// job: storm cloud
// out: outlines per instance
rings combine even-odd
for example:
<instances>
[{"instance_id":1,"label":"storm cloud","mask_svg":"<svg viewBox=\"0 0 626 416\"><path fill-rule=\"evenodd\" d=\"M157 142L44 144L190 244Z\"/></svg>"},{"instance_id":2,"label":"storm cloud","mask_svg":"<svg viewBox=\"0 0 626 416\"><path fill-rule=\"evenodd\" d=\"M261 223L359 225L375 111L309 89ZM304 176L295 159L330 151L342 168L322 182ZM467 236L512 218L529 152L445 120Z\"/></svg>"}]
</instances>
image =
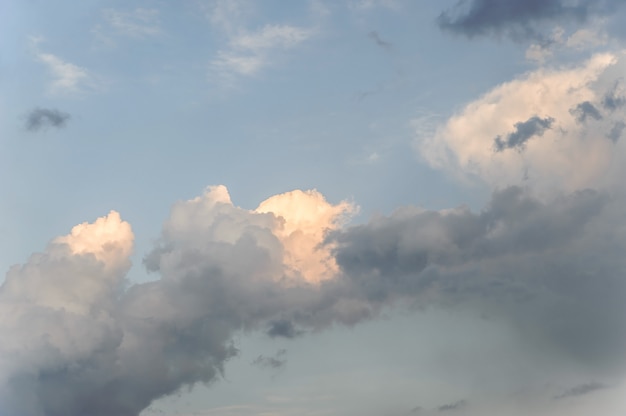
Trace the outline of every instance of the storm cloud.
<instances>
[{"instance_id":1,"label":"storm cloud","mask_svg":"<svg viewBox=\"0 0 626 416\"><path fill-rule=\"evenodd\" d=\"M70 114L55 109L39 108L35 108L26 115L25 120L25 129L29 131L34 132L50 127L63 128L71 117Z\"/></svg>"},{"instance_id":2,"label":"storm cloud","mask_svg":"<svg viewBox=\"0 0 626 416\"><path fill-rule=\"evenodd\" d=\"M540 118L539 116L534 116L523 122L519 122L514 125L515 130L507 135L504 139L500 136L497 136L494 140L494 150L497 152L501 152L507 149L516 149L521 150L529 139L535 136L542 136L545 131L551 128L555 120L551 117Z\"/></svg>"},{"instance_id":3,"label":"storm cloud","mask_svg":"<svg viewBox=\"0 0 626 416\"><path fill-rule=\"evenodd\" d=\"M549 21L583 23L591 16L605 14L624 3L620 0L606 1L585 0L576 2L571 2L564 0L474 0L468 1L460 0L453 8L446 10L440 14L437 20L439 27L443 30L471 37L486 35L508 35L518 40L541 37L540 32L537 28L537 24Z\"/></svg>"}]
</instances>

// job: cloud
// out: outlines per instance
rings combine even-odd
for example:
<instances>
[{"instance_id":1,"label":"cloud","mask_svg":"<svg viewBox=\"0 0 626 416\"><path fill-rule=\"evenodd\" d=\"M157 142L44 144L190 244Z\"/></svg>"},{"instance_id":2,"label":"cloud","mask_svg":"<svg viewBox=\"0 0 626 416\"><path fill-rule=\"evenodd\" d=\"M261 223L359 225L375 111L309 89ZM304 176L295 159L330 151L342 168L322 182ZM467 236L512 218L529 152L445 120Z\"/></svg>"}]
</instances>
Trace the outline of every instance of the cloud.
<instances>
[{"instance_id":1,"label":"cloud","mask_svg":"<svg viewBox=\"0 0 626 416\"><path fill-rule=\"evenodd\" d=\"M125 277L130 265L133 236L130 226L115 211L91 224L85 223L74 227L70 234L54 239L43 253L34 254L26 264L12 268L0 290L0 334L3 340L0 350L0 413L19 415L136 415L155 399L197 382L210 382L220 377L225 362L238 354L232 339L238 331L268 328L283 319L296 320L299 325L314 327L328 325L331 321L349 322L351 310L344 304L338 304L324 287L330 276L316 276L314 272L335 272L336 267L329 257L331 248L322 245L328 231L337 227L348 206L345 202L332 206L316 191L286 193L268 199L257 212L234 207L225 186L211 187L203 196L175 204L164 226L160 243L146 256L145 265L160 276L159 280L127 287ZM261 359L260 365L284 365L281 353L269 360ZM323 267L311 269L307 255L323 262ZM267 210L273 207L286 212L274 213Z\"/></svg>"},{"instance_id":2,"label":"cloud","mask_svg":"<svg viewBox=\"0 0 626 416\"><path fill-rule=\"evenodd\" d=\"M294 338L303 334L303 331L297 329L291 321L283 319L279 319L271 322L267 333L271 338L279 337L290 338Z\"/></svg>"},{"instance_id":3,"label":"cloud","mask_svg":"<svg viewBox=\"0 0 626 416\"><path fill-rule=\"evenodd\" d=\"M255 3L248 0L212 0L203 4L206 15L213 27L228 34L232 35L239 31L245 24L255 7Z\"/></svg>"},{"instance_id":4,"label":"cloud","mask_svg":"<svg viewBox=\"0 0 626 416\"><path fill-rule=\"evenodd\" d=\"M368 33L368 37L378 46L388 51L392 49L392 44L389 42L382 40L377 31L371 31Z\"/></svg>"},{"instance_id":5,"label":"cloud","mask_svg":"<svg viewBox=\"0 0 626 416\"><path fill-rule=\"evenodd\" d=\"M455 114L429 131L417 130L416 147L421 157L432 166L447 171L464 180L481 180L495 188L524 183L538 190L549 191L563 188L573 190L616 182L625 163L626 149L615 148L611 141L606 140L615 122L626 115L623 107L615 110L610 117L595 121L592 130L577 120L581 116L578 110L570 111L581 103L599 103L606 91L614 85L624 68L623 55L605 54L594 55L581 64L555 68L548 66L536 69L497 86L463 107ZM495 142L497 150L524 144L524 152L494 151L494 138L501 138ZM541 140L532 140L533 134L542 132ZM511 134L511 126L516 126L516 130Z\"/></svg>"},{"instance_id":6,"label":"cloud","mask_svg":"<svg viewBox=\"0 0 626 416\"><path fill-rule=\"evenodd\" d=\"M348 4L349 8L356 11L369 11L377 9L386 9L397 10L401 7L400 0L350 0Z\"/></svg>"},{"instance_id":7,"label":"cloud","mask_svg":"<svg viewBox=\"0 0 626 416\"><path fill-rule=\"evenodd\" d=\"M39 108L35 108L26 115L25 126L26 130L34 132L49 127L63 128L71 117L69 114L56 109Z\"/></svg>"},{"instance_id":8,"label":"cloud","mask_svg":"<svg viewBox=\"0 0 626 416\"><path fill-rule=\"evenodd\" d=\"M231 37L228 48L219 50L216 57L210 63L211 73L215 74L228 82L234 75L241 76L250 76L256 74L262 69L270 65L273 56L276 51L286 51L294 48L311 37L315 33L310 29L288 25L267 25L255 32L245 33Z\"/></svg>"},{"instance_id":9,"label":"cloud","mask_svg":"<svg viewBox=\"0 0 626 416\"><path fill-rule=\"evenodd\" d=\"M112 9L106 9L102 11L103 18L111 28L120 34L130 37L141 38L158 35L161 33L159 18L159 11L155 9L136 8L134 11L120 11Z\"/></svg>"},{"instance_id":10,"label":"cloud","mask_svg":"<svg viewBox=\"0 0 626 416\"><path fill-rule=\"evenodd\" d=\"M48 88L48 92L53 95L59 95L78 96L90 91L96 90L100 88L100 83L95 79L97 78L85 68L66 61L53 54L44 52L38 49L38 44L42 41L39 39L33 39L33 46L36 59L47 67L53 78L52 82Z\"/></svg>"},{"instance_id":11,"label":"cloud","mask_svg":"<svg viewBox=\"0 0 626 416\"><path fill-rule=\"evenodd\" d=\"M458 401L440 406L436 409L440 412L445 412L449 411L458 410L466 406L467 402L464 400L460 400Z\"/></svg>"},{"instance_id":12,"label":"cloud","mask_svg":"<svg viewBox=\"0 0 626 416\"><path fill-rule=\"evenodd\" d=\"M626 123L625 123L621 121L617 121L612 127L611 130L607 133L607 137L615 143L616 142L620 139L626 127Z\"/></svg>"},{"instance_id":13,"label":"cloud","mask_svg":"<svg viewBox=\"0 0 626 416\"><path fill-rule=\"evenodd\" d=\"M489 35L507 35L517 40L532 38L542 38L539 28L539 24L547 22L570 22L581 23L587 21L590 17L607 14L622 4L621 0L605 1L600 2L589 0L571 2L564 0L472 0L468 1L460 1L452 8L441 13L436 21L442 30L471 37Z\"/></svg>"},{"instance_id":14,"label":"cloud","mask_svg":"<svg viewBox=\"0 0 626 416\"><path fill-rule=\"evenodd\" d=\"M285 349L279 349L274 356L268 356L260 355L252 361L252 365L262 368L274 370L278 370L285 367L287 363L287 359L285 357L287 350Z\"/></svg>"},{"instance_id":15,"label":"cloud","mask_svg":"<svg viewBox=\"0 0 626 416\"><path fill-rule=\"evenodd\" d=\"M585 101L578 104L574 107L569 110L570 114L574 116L579 123L585 123L588 117L592 118L595 120L600 120L603 118L601 114L597 108L589 101Z\"/></svg>"},{"instance_id":16,"label":"cloud","mask_svg":"<svg viewBox=\"0 0 626 416\"><path fill-rule=\"evenodd\" d=\"M116 45L115 37L121 37L139 39L158 36L162 34L160 23L160 13L158 9L151 9L139 8L125 11L108 8L102 10L101 13L104 23L96 25L92 30L92 32L100 42L112 46Z\"/></svg>"},{"instance_id":17,"label":"cloud","mask_svg":"<svg viewBox=\"0 0 626 416\"><path fill-rule=\"evenodd\" d=\"M335 256L342 272L350 282L352 295L374 306L398 302L408 302L425 308L434 305L450 307L462 313L490 316L494 319L503 320L520 332L527 345L540 346L541 354L554 352L554 357L569 357L577 361L617 368L624 364L623 350L626 346L623 325L625 309L626 284L619 271L625 265L621 254L626 242L614 225L621 223L623 204L595 191L584 191L543 202L519 188L510 188L494 193L492 201L482 212L475 214L465 208L443 211L432 211L408 207L399 209L388 217L378 217L366 224L350 227L331 234L331 238L337 245Z\"/></svg>"},{"instance_id":18,"label":"cloud","mask_svg":"<svg viewBox=\"0 0 626 416\"><path fill-rule=\"evenodd\" d=\"M614 111L623 107L626 103L626 93L618 80L614 84L610 90L603 96L602 104L607 110Z\"/></svg>"},{"instance_id":19,"label":"cloud","mask_svg":"<svg viewBox=\"0 0 626 416\"><path fill-rule=\"evenodd\" d=\"M590 382L573 387L556 396L555 395L555 399L561 399L580 396L585 395L608 387L605 384L596 382Z\"/></svg>"},{"instance_id":20,"label":"cloud","mask_svg":"<svg viewBox=\"0 0 626 416\"><path fill-rule=\"evenodd\" d=\"M518 187L495 192L490 204L478 214L464 208L434 211L405 206L387 217L377 217L362 225L345 226L345 217L355 210L348 202L331 204L318 191L294 191L270 197L254 210L235 207L225 186L214 186L196 198L175 203L152 250L143 258L146 268L157 275L154 281L127 286L134 236L130 226L114 211L92 223L77 224L69 234L53 239L43 252L32 255L25 264L11 268L0 291L0 413L15 415L137 415L158 398L194 384L215 382L223 375L225 362L239 354L233 342L242 331L275 331L275 335L290 336L299 331L315 332L335 324L352 325L379 315L383 308L402 303L490 315L519 332L525 345L540 345L539 352L554 360L570 360L597 370L621 368L626 341L623 329L626 288L621 272L626 266L624 258L623 200L592 190L540 200ZM285 352L278 351L274 356L258 355L254 365L272 369L283 368Z\"/></svg>"},{"instance_id":21,"label":"cloud","mask_svg":"<svg viewBox=\"0 0 626 416\"><path fill-rule=\"evenodd\" d=\"M533 116L526 121L514 123L515 131L506 135L506 139L503 140L501 136L497 136L494 140L494 148L496 152L501 152L506 149L516 149L520 150L524 148L525 143L531 138L535 136L542 136L546 130L550 129L555 121L554 118L550 117L541 118L537 116Z\"/></svg>"}]
</instances>

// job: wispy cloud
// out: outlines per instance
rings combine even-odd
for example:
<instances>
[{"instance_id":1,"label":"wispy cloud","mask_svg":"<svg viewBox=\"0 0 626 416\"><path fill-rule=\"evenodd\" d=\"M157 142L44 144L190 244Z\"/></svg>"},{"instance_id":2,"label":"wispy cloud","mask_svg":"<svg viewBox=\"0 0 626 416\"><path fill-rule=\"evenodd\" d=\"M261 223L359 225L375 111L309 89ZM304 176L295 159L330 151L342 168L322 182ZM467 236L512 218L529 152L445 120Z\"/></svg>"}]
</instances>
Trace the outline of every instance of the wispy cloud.
<instances>
[{"instance_id":1,"label":"wispy cloud","mask_svg":"<svg viewBox=\"0 0 626 416\"><path fill-rule=\"evenodd\" d=\"M606 384L595 382L590 382L588 383L582 384L571 388L556 396L555 395L555 399L563 399L567 398L580 396L592 393L599 390L607 388Z\"/></svg>"},{"instance_id":2,"label":"wispy cloud","mask_svg":"<svg viewBox=\"0 0 626 416\"><path fill-rule=\"evenodd\" d=\"M102 11L103 18L117 33L132 37L137 37L139 38L157 35L161 33L159 14L158 9L150 9L138 8L132 11L120 11L112 9L106 9Z\"/></svg>"},{"instance_id":3,"label":"wispy cloud","mask_svg":"<svg viewBox=\"0 0 626 416\"><path fill-rule=\"evenodd\" d=\"M252 361L252 365L262 368L267 369L275 370L279 370L285 366L287 362L286 356L287 350L285 349L280 349L272 356L260 355Z\"/></svg>"},{"instance_id":4,"label":"wispy cloud","mask_svg":"<svg viewBox=\"0 0 626 416\"><path fill-rule=\"evenodd\" d=\"M86 92L96 90L100 88L100 84L92 73L85 68L64 60L54 54L41 51L38 46L43 41L39 38L32 38L32 44L36 59L40 62L45 65L52 76L52 80L48 88L48 92L53 95L80 95Z\"/></svg>"},{"instance_id":5,"label":"wispy cloud","mask_svg":"<svg viewBox=\"0 0 626 416\"><path fill-rule=\"evenodd\" d=\"M353 0L348 3L349 8L353 10L360 11L367 11L375 9L384 8L388 9L397 10L400 6L400 0Z\"/></svg>"},{"instance_id":6,"label":"wispy cloud","mask_svg":"<svg viewBox=\"0 0 626 416\"><path fill-rule=\"evenodd\" d=\"M371 31L368 33L368 37L378 46L386 50L391 50L392 46L390 42L383 40L380 36L377 31Z\"/></svg>"},{"instance_id":7,"label":"wispy cloud","mask_svg":"<svg viewBox=\"0 0 626 416\"><path fill-rule=\"evenodd\" d=\"M55 109L41 108L35 108L26 115L25 122L25 129L29 131L33 132L52 127L60 128L64 127L71 116L67 113Z\"/></svg>"},{"instance_id":8,"label":"wispy cloud","mask_svg":"<svg viewBox=\"0 0 626 416\"><path fill-rule=\"evenodd\" d=\"M219 50L216 57L210 62L211 73L217 75L223 79L232 79L234 75L249 76L256 74L262 69L270 65L276 52L289 50L294 48L311 37L315 32L311 29L289 25L267 25L256 32L245 32L231 38L227 48Z\"/></svg>"},{"instance_id":9,"label":"wispy cloud","mask_svg":"<svg viewBox=\"0 0 626 416\"><path fill-rule=\"evenodd\" d=\"M449 411L458 410L466 406L467 404L466 400L458 400L458 401L451 403L445 404L438 407L437 410L440 412L444 412Z\"/></svg>"}]
</instances>

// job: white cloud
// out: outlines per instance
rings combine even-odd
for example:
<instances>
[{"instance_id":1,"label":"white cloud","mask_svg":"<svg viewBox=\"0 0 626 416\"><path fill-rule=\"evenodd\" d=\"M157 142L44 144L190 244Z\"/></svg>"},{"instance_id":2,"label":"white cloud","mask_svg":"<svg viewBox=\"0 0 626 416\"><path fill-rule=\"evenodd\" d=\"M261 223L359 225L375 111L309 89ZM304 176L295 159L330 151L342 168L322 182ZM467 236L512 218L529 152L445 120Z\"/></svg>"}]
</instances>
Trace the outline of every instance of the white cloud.
<instances>
[{"instance_id":1,"label":"white cloud","mask_svg":"<svg viewBox=\"0 0 626 416\"><path fill-rule=\"evenodd\" d=\"M215 28L226 33L233 34L237 32L245 23L252 13L254 9L255 4L248 0L214 0L204 3L203 7L210 22Z\"/></svg>"},{"instance_id":2,"label":"white cloud","mask_svg":"<svg viewBox=\"0 0 626 416\"><path fill-rule=\"evenodd\" d=\"M459 113L451 117L432 134L418 136L416 147L425 160L433 166L448 170L461 177L478 177L497 187L526 182L544 190L564 187L569 190L596 185L616 179L615 171L623 164L626 151L624 140L614 144L606 138L615 122L625 116L623 107L611 111L602 109L603 97L623 72L624 60L622 55L605 53L596 55L581 65L564 68L541 68L498 86L464 107ZM601 119L589 119L582 124L572 111L585 101L601 110ZM497 152L494 147L497 138L508 138L523 138L518 146ZM530 127L532 120L553 120L552 124L546 122L543 129L536 134L516 132L519 128Z\"/></svg>"},{"instance_id":3,"label":"white cloud","mask_svg":"<svg viewBox=\"0 0 626 416\"><path fill-rule=\"evenodd\" d=\"M85 68L66 61L56 55L39 50L38 45L42 40L34 38L32 42L36 59L47 67L52 76L52 80L48 88L48 92L53 95L80 95L86 92L99 89L101 83L97 81L95 76Z\"/></svg>"},{"instance_id":4,"label":"white cloud","mask_svg":"<svg viewBox=\"0 0 626 416\"><path fill-rule=\"evenodd\" d=\"M331 254L332 245L322 245L328 233L339 228L351 214L356 213L357 209L351 204L345 201L335 205L328 203L321 193L314 190L306 191L298 190L276 195L262 202L255 211L262 213L272 213L281 220L281 224L274 232L281 241L284 247L284 261L296 275L302 276L307 282L317 282L335 277L339 271L335 261Z\"/></svg>"},{"instance_id":5,"label":"white cloud","mask_svg":"<svg viewBox=\"0 0 626 416\"><path fill-rule=\"evenodd\" d=\"M286 51L294 48L311 37L315 32L311 29L288 25L267 25L255 32L243 32L230 38L227 49L218 50L216 58L212 60L210 66L211 72L227 80L234 75L251 76L270 65L278 51Z\"/></svg>"},{"instance_id":6,"label":"white cloud","mask_svg":"<svg viewBox=\"0 0 626 416\"><path fill-rule=\"evenodd\" d=\"M530 45L526 51L526 58L532 61L542 64L558 52L562 52L570 50L581 51L586 51L593 50L605 45L609 42L609 38L603 27L605 22L599 20L589 27L578 30L566 36L565 30L561 27L554 28L551 36L544 43L534 43Z\"/></svg>"},{"instance_id":7,"label":"white cloud","mask_svg":"<svg viewBox=\"0 0 626 416\"><path fill-rule=\"evenodd\" d=\"M112 9L106 9L102 11L103 18L117 33L132 37L140 38L157 35L161 33L159 18L159 11L156 9L148 9L138 8L132 11L119 11Z\"/></svg>"}]
</instances>

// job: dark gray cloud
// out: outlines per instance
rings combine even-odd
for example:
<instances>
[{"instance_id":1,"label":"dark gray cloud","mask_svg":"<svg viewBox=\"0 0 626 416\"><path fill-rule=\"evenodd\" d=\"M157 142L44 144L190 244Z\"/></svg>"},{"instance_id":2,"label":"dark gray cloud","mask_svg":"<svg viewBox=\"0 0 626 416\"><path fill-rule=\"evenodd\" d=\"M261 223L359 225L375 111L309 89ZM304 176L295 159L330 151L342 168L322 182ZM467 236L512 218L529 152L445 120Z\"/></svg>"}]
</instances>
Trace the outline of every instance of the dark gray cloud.
<instances>
[{"instance_id":1,"label":"dark gray cloud","mask_svg":"<svg viewBox=\"0 0 626 416\"><path fill-rule=\"evenodd\" d=\"M454 7L441 13L437 20L439 27L443 30L471 37L486 35L506 35L518 40L529 38L542 38L541 31L537 26L546 22L570 22L581 23L586 21L589 17L608 13L625 2L621 0L582 0L574 2L565 0L460 0Z\"/></svg>"},{"instance_id":2,"label":"dark gray cloud","mask_svg":"<svg viewBox=\"0 0 626 416\"><path fill-rule=\"evenodd\" d=\"M607 92L603 98L602 105L607 109L611 111L617 110L622 107L626 104L626 97L621 90L619 81L617 81L611 89Z\"/></svg>"},{"instance_id":3,"label":"dark gray cloud","mask_svg":"<svg viewBox=\"0 0 626 416\"><path fill-rule=\"evenodd\" d=\"M495 193L489 206L478 215L464 208L449 212L426 211L416 208L400 209L389 217L376 218L366 225L356 226L331 236L336 244L336 259L352 286L352 290L373 305L404 301L423 306L432 304L472 311L506 320L525 336L529 344L549 346L561 356L568 356L580 361L613 368L624 361L623 351L626 347L626 302L626 282L620 271L626 264L621 253L626 249L626 241L612 225L622 217L621 205L594 191L581 192L546 203L533 198L517 187Z\"/></svg>"},{"instance_id":4,"label":"dark gray cloud","mask_svg":"<svg viewBox=\"0 0 626 416\"><path fill-rule=\"evenodd\" d=\"M523 122L519 122L514 125L515 130L503 139L501 136L497 136L494 140L494 150L497 152L501 152L507 149L523 149L528 140L535 136L542 136L545 131L551 128L555 120L551 117L541 118L537 116L534 116Z\"/></svg>"},{"instance_id":5,"label":"dark gray cloud","mask_svg":"<svg viewBox=\"0 0 626 416\"><path fill-rule=\"evenodd\" d=\"M48 128L49 127L63 128L71 117L70 114L55 109L35 108L26 115L25 122L25 129L33 132Z\"/></svg>"},{"instance_id":6,"label":"dark gray cloud","mask_svg":"<svg viewBox=\"0 0 626 416\"><path fill-rule=\"evenodd\" d=\"M371 31L368 33L368 37L378 46L384 49L389 51L392 47L392 43L383 40L379 35L377 31Z\"/></svg>"},{"instance_id":7,"label":"dark gray cloud","mask_svg":"<svg viewBox=\"0 0 626 416\"><path fill-rule=\"evenodd\" d=\"M440 412L444 412L456 410L466 407L467 403L466 400L458 400L458 401L451 403L445 404L438 407L437 410Z\"/></svg>"},{"instance_id":8,"label":"dark gray cloud","mask_svg":"<svg viewBox=\"0 0 626 416\"><path fill-rule=\"evenodd\" d=\"M287 360L285 356L288 350L284 349L279 349L274 356L270 356L260 355L252 361L252 365L267 369L276 370L283 368L287 364Z\"/></svg>"},{"instance_id":9,"label":"dark gray cloud","mask_svg":"<svg viewBox=\"0 0 626 416\"><path fill-rule=\"evenodd\" d=\"M556 396L555 395L555 399L561 399L580 396L592 393L599 390L607 388L605 384L597 382L590 382L573 387Z\"/></svg>"},{"instance_id":10,"label":"dark gray cloud","mask_svg":"<svg viewBox=\"0 0 626 416\"><path fill-rule=\"evenodd\" d=\"M585 101L578 104L573 108L572 107L569 111L576 119L579 123L585 123L588 118L592 118L596 120L600 120L603 118L601 114L597 108L589 101Z\"/></svg>"},{"instance_id":11,"label":"dark gray cloud","mask_svg":"<svg viewBox=\"0 0 626 416\"><path fill-rule=\"evenodd\" d=\"M622 121L617 121L617 123L616 121L609 132L608 131L607 137L615 143L621 138L624 131L626 127L626 123Z\"/></svg>"},{"instance_id":12,"label":"dark gray cloud","mask_svg":"<svg viewBox=\"0 0 626 416\"><path fill-rule=\"evenodd\" d=\"M304 332L297 329L295 325L291 321L284 319L279 319L274 321L270 322L269 328L267 332L268 335L273 338L278 337L290 338L294 338L303 334Z\"/></svg>"}]
</instances>

